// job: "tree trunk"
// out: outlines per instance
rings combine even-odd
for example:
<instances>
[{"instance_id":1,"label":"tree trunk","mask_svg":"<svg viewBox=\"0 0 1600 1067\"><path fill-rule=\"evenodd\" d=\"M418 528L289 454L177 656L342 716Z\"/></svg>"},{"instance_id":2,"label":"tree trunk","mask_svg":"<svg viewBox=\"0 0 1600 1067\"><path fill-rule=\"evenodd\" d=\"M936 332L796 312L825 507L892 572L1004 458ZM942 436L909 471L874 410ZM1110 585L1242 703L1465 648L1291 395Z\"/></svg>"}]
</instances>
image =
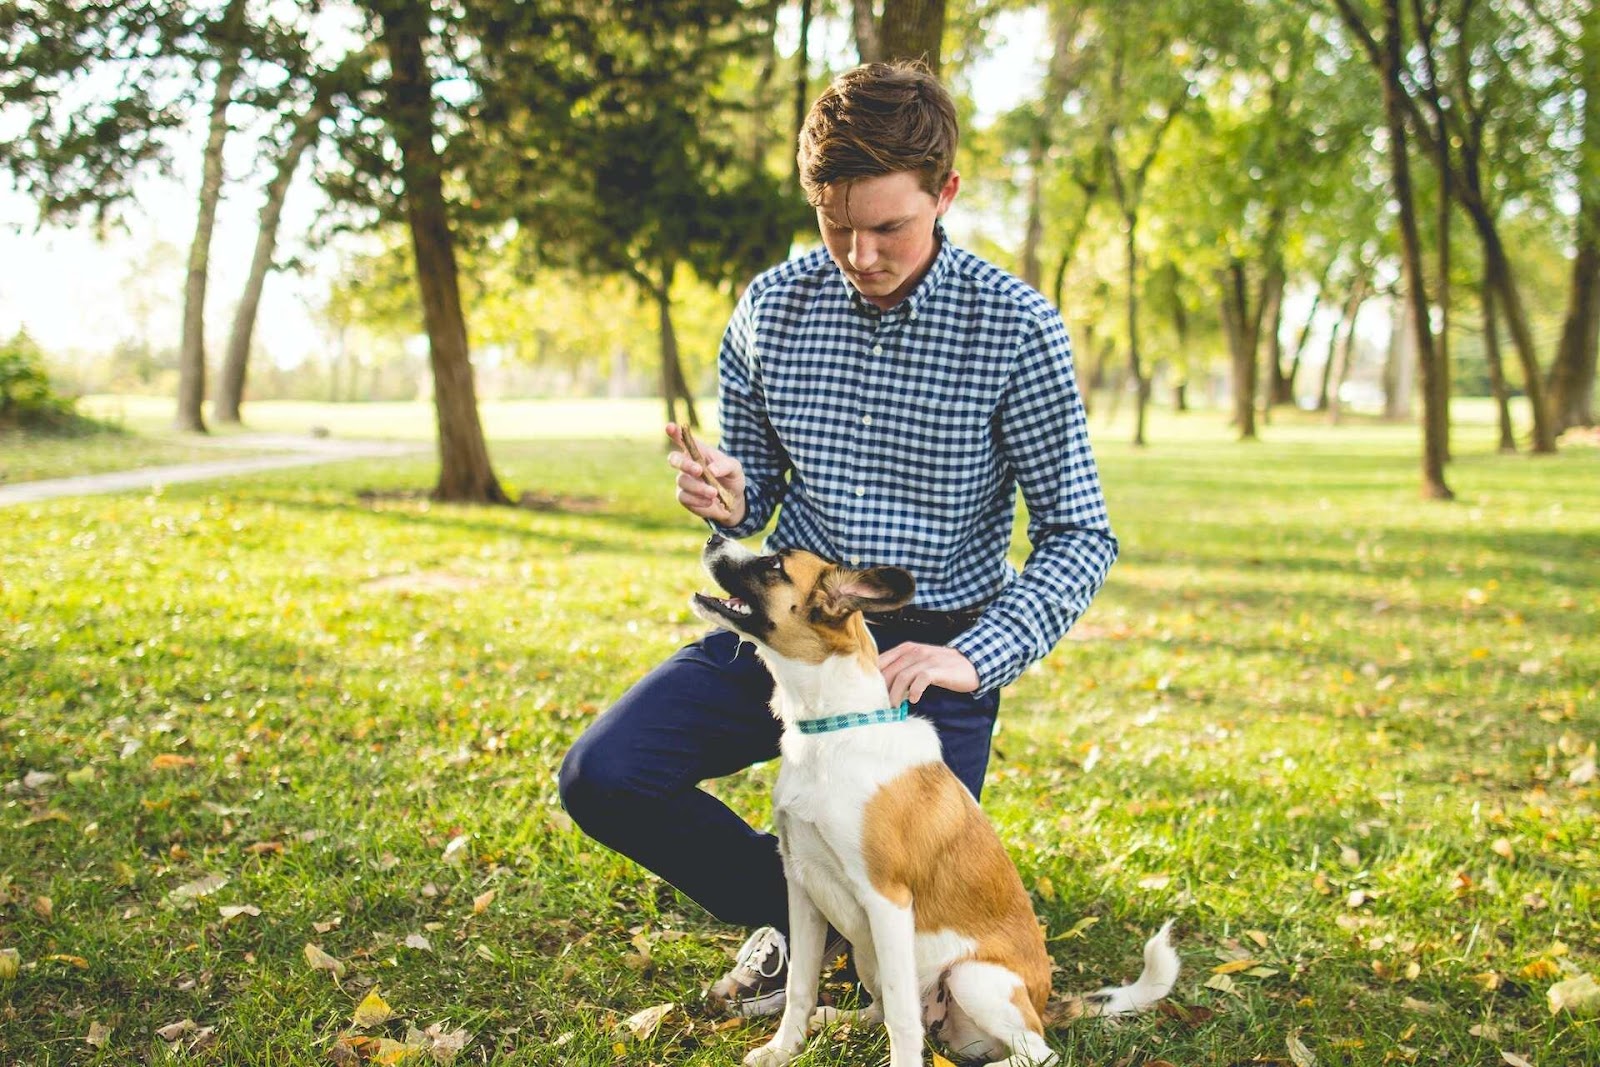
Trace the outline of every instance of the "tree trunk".
<instances>
[{"instance_id":1,"label":"tree trunk","mask_svg":"<svg viewBox=\"0 0 1600 1067\"><path fill-rule=\"evenodd\" d=\"M882 17L879 28L880 58L886 60L903 59L923 61L936 77L940 72L942 39L944 30L946 0L884 0Z\"/></svg>"},{"instance_id":2,"label":"tree trunk","mask_svg":"<svg viewBox=\"0 0 1600 1067\"><path fill-rule=\"evenodd\" d=\"M1367 296L1368 279L1366 273L1357 273L1341 314L1330 335L1328 354L1320 387L1317 410L1329 412L1329 423L1337 424L1340 417L1340 390L1347 379L1353 358L1358 316Z\"/></svg>"},{"instance_id":3,"label":"tree trunk","mask_svg":"<svg viewBox=\"0 0 1600 1067\"><path fill-rule=\"evenodd\" d=\"M678 344L671 315L671 287L675 272L675 263L669 261L663 265L660 284L651 288L651 293L657 304L661 362L661 381L668 423L677 423L676 400L683 399L687 422L691 428L699 428L700 424L694 400L682 370Z\"/></svg>"},{"instance_id":4,"label":"tree trunk","mask_svg":"<svg viewBox=\"0 0 1600 1067\"><path fill-rule=\"evenodd\" d=\"M1249 339L1248 289L1243 262L1234 258L1220 274L1222 286L1221 318L1231 357L1233 406L1232 422L1240 440L1257 440L1254 400L1257 382L1257 363L1254 344Z\"/></svg>"},{"instance_id":5,"label":"tree trunk","mask_svg":"<svg viewBox=\"0 0 1600 1067\"><path fill-rule=\"evenodd\" d=\"M1454 495L1444 480L1445 426L1438 409L1438 392L1434 381L1438 366L1429 316L1415 201L1410 175L1405 121L1402 110L1400 73L1403 53L1399 0L1383 0L1385 24L1383 90L1395 198L1399 208L1406 295L1412 313L1420 367L1423 378L1423 405L1422 494L1429 499L1453 499Z\"/></svg>"},{"instance_id":6,"label":"tree trunk","mask_svg":"<svg viewBox=\"0 0 1600 1067\"><path fill-rule=\"evenodd\" d=\"M798 143L810 105L809 76L809 41L813 15L814 0L799 0L800 8L799 37L796 50L793 107L793 145ZM790 172L793 190L800 190L800 171L798 157L796 153Z\"/></svg>"},{"instance_id":7,"label":"tree trunk","mask_svg":"<svg viewBox=\"0 0 1600 1067\"><path fill-rule=\"evenodd\" d=\"M1273 400L1275 404L1294 404L1296 399L1295 388L1304 353L1316 316L1321 304L1325 280L1313 297L1311 307L1301 328L1297 333L1296 342L1290 357L1290 363L1288 371L1280 377L1281 390L1275 390Z\"/></svg>"},{"instance_id":8,"label":"tree trunk","mask_svg":"<svg viewBox=\"0 0 1600 1067\"><path fill-rule=\"evenodd\" d=\"M1493 286L1485 274L1480 287L1480 299L1484 323L1485 358L1493 397L1496 403L1499 432L1499 451L1503 453L1513 453L1517 450L1514 435L1509 403L1509 393L1505 379L1498 335L1498 327Z\"/></svg>"},{"instance_id":9,"label":"tree trunk","mask_svg":"<svg viewBox=\"0 0 1600 1067\"><path fill-rule=\"evenodd\" d=\"M1265 345L1263 350L1261 343L1263 336L1261 332L1257 333L1254 347L1260 351L1266 373L1259 382L1261 389L1261 411L1263 423L1270 423L1271 407L1280 388L1282 347L1281 342L1282 305L1286 278L1281 259L1275 257L1264 280L1260 306L1262 316L1260 329L1264 332Z\"/></svg>"},{"instance_id":10,"label":"tree trunk","mask_svg":"<svg viewBox=\"0 0 1600 1067\"><path fill-rule=\"evenodd\" d=\"M1556 433L1575 426L1594 426L1596 422L1594 399L1600 332L1600 2L1591 2L1582 22L1580 82L1584 90L1583 141L1579 156L1579 204L1576 232L1577 251L1574 257L1567 311L1559 347L1548 381L1549 406Z\"/></svg>"},{"instance_id":11,"label":"tree trunk","mask_svg":"<svg viewBox=\"0 0 1600 1067\"><path fill-rule=\"evenodd\" d=\"M298 122L266 192L266 198L261 210L257 239L248 277L233 319L228 346L213 402L213 414L220 422L239 423L241 406L254 327L266 276L271 267L282 209L288 188L304 152L317 136L318 125L330 110L329 101L319 94Z\"/></svg>"},{"instance_id":12,"label":"tree trunk","mask_svg":"<svg viewBox=\"0 0 1600 1067\"><path fill-rule=\"evenodd\" d=\"M1038 254L1044 232L1042 203L1045 168L1054 139L1055 127L1074 79L1073 46L1082 9L1074 6L1069 14L1063 5L1053 4L1049 9L1053 46L1040 100L1040 110L1034 135L1029 145L1028 170L1028 205L1023 244L1019 258L1021 279L1037 290L1042 290L1042 269Z\"/></svg>"},{"instance_id":13,"label":"tree trunk","mask_svg":"<svg viewBox=\"0 0 1600 1067\"><path fill-rule=\"evenodd\" d=\"M433 495L438 500L483 503L510 503L493 471L480 421L451 231L442 184L442 164L433 140L432 82L425 63L423 41L429 30L429 7L423 3L384 8L382 15L382 34L391 69L386 91L387 118L401 153L401 174L406 215L411 234L421 301L429 340L441 469Z\"/></svg>"},{"instance_id":14,"label":"tree trunk","mask_svg":"<svg viewBox=\"0 0 1600 1067\"><path fill-rule=\"evenodd\" d=\"M1480 202L1475 210L1469 207L1476 221L1481 212L1483 219L1479 226L1479 235L1483 248L1487 275L1496 292L1498 308L1503 314L1523 371L1524 387L1532 414L1533 427L1530 452L1548 454L1556 451L1556 441L1531 332L1509 261L1495 226Z\"/></svg>"},{"instance_id":15,"label":"tree trunk","mask_svg":"<svg viewBox=\"0 0 1600 1067\"><path fill-rule=\"evenodd\" d=\"M1321 412L1328 411L1330 404L1330 386L1332 382L1340 332L1346 320L1342 318L1335 321L1331 328L1315 406L1315 410Z\"/></svg>"},{"instance_id":16,"label":"tree trunk","mask_svg":"<svg viewBox=\"0 0 1600 1067\"><path fill-rule=\"evenodd\" d=\"M884 57L873 0L852 0L852 19L853 33L860 63L865 64L879 61Z\"/></svg>"},{"instance_id":17,"label":"tree trunk","mask_svg":"<svg viewBox=\"0 0 1600 1067\"><path fill-rule=\"evenodd\" d=\"M1125 217L1126 234L1125 251L1126 260L1128 357L1129 370L1135 380L1136 398L1135 431L1132 444L1143 447L1146 443L1145 427L1151 384L1143 368L1138 336L1138 301L1136 239L1138 215L1129 212Z\"/></svg>"},{"instance_id":18,"label":"tree trunk","mask_svg":"<svg viewBox=\"0 0 1600 1067\"><path fill-rule=\"evenodd\" d=\"M187 263L175 428L186 431L206 433L202 409L205 392L206 360L204 330L204 314L211 242L223 178L223 148L229 128L226 114L240 70L238 41L226 39L236 35L244 11L244 0L231 0L219 20L224 41L210 111L197 219Z\"/></svg>"}]
</instances>

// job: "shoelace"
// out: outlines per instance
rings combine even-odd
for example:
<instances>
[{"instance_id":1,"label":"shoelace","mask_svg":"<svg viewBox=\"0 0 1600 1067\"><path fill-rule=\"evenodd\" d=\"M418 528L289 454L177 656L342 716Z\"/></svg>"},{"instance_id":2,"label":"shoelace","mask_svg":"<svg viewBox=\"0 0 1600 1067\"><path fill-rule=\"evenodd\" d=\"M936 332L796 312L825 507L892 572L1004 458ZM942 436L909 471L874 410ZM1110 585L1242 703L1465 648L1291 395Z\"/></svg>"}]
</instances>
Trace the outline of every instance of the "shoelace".
<instances>
[{"instance_id":1,"label":"shoelace","mask_svg":"<svg viewBox=\"0 0 1600 1067\"><path fill-rule=\"evenodd\" d=\"M771 927L766 927L753 933L742 946L736 957L736 966L753 971L765 978L776 978L787 965L787 941L779 931ZM777 959L777 967L769 973L763 966L751 966L759 956L763 958L770 953Z\"/></svg>"}]
</instances>

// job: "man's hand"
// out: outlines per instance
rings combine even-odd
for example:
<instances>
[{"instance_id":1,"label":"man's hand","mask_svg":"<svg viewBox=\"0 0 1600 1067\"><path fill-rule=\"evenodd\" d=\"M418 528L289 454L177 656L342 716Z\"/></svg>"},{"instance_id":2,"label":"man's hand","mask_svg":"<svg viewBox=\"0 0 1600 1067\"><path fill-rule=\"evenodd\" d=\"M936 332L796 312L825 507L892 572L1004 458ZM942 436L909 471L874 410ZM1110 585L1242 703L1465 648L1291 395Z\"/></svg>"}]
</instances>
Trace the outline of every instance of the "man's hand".
<instances>
[{"instance_id":1,"label":"man's hand","mask_svg":"<svg viewBox=\"0 0 1600 1067\"><path fill-rule=\"evenodd\" d=\"M879 655L879 665L889 688L891 706L896 706L908 698L913 704L918 703L929 686L938 686L954 692L968 693L977 691L979 682L974 665L960 652L950 647L907 642L898 645Z\"/></svg>"},{"instance_id":2,"label":"man's hand","mask_svg":"<svg viewBox=\"0 0 1600 1067\"><path fill-rule=\"evenodd\" d=\"M745 481L741 463L717 449L699 442L698 447L706 462L705 468L691 459L687 452L681 429L675 424L668 424L665 431L677 447L668 457L669 464L678 471L676 499L691 513L726 526L736 526L746 516ZM721 503L714 488L703 479L703 470L708 470L730 494L733 504L731 509Z\"/></svg>"}]
</instances>

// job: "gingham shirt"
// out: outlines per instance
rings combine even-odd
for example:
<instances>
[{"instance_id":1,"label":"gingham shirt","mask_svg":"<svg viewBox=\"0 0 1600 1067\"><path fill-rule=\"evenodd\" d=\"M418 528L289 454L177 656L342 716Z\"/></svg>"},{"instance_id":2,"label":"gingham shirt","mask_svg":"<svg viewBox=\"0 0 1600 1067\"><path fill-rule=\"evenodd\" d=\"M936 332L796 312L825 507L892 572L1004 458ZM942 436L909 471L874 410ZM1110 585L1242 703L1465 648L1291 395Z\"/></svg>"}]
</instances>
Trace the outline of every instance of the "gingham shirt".
<instances>
[{"instance_id":1,"label":"gingham shirt","mask_svg":"<svg viewBox=\"0 0 1600 1067\"><path fill-rule=\"evenodd\" d=\"M1008 683L1052 649L1087 606L1118 555L1089 442L1066 329L1058 313L1030 286L949 242L941 226L937 257L913 293L888 312L864 302L822 248L768 270L750 284L736 307L719 352L719 394L723 449L741 462L746 479L747 517L727 532L741 538L761 530L782 504L768 548L798 547L857 566L892 564L910 570L916 581L915 606L938 610L984 607L978 622L950 643L975 665L981 693ZM1019 484L1028 508L1031 552L1020 575L1007 559Z\"/></svg>"}]
</instances>

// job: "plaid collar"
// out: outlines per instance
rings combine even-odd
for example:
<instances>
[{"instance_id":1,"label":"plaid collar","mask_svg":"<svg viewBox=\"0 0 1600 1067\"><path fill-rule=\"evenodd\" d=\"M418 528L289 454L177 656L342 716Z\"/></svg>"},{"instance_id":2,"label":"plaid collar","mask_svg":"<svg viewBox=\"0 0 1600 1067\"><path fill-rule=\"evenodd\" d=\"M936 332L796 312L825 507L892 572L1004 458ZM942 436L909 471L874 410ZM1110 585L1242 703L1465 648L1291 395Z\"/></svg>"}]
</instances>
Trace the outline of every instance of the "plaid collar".
<instances>
[{"instance_id":1,"label":"plaid collar","mask_svg":"<svg viewBox=\"0 0 1600 1067\"><path fill-rule=\"evenodd\" d=\"M860 726L900 722L907 720L909 709L909 700L905 700L897 707L866 712L850 713L809 720L799 720L796 724L803 734L820 734Z\"/></svg>"}]
</instances>

